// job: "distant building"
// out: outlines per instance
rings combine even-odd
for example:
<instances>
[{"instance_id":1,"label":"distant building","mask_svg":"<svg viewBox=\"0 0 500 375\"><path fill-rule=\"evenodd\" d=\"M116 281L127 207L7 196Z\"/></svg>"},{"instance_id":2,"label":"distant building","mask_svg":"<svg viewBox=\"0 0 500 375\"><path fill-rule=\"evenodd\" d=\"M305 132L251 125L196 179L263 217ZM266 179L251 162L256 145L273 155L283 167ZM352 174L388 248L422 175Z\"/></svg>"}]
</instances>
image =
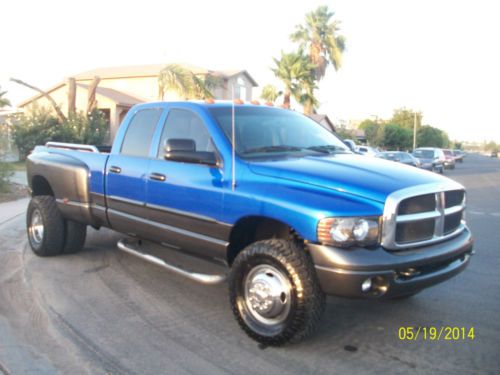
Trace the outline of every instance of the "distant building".
<instances>
[{"instance_id":1,"label":"distant building","mask_svg":"<svg viewBox=\"0 0 500 375\"><path fill-rule=\"evenodd\" d=\"M311 117L310 118L317 122L325 128L333 133L335 132L335 127L333 123L328 117L326 114L312 114L307 116Z\"/></svg>"},{"instance_id":2,"label":"distant building","mask_svg":"<svg viewBox=\"0 0 500 375\"><path fill-rule=\"evenodd\" d=\"M87 107L88 89L94 77L98 76L100 80L96 93L97 108L103 112L109 124L111 141L114 137L119 125L131 107L139 103L161 100L158 96L158 77L165 64L130 66L100 68L74 75L76 82L76 111L85 111ZM246 70L237 70L217 71L186 65L181 65L198 75L210 74L220 78L221 85L212 90L216 99L232 99L232 88L234 88L234 97L249 101L252 100L252 89L258 85ZM48 89L47 91L66 114L68 107L68 87L67 82L63 81ZM50 108L50 105L44 95L38 94L18 104L18 108L24 109L33 104ZM174 92L169 92L164 96L163 100L182 100Z\"/></svg>"}]
</instances>

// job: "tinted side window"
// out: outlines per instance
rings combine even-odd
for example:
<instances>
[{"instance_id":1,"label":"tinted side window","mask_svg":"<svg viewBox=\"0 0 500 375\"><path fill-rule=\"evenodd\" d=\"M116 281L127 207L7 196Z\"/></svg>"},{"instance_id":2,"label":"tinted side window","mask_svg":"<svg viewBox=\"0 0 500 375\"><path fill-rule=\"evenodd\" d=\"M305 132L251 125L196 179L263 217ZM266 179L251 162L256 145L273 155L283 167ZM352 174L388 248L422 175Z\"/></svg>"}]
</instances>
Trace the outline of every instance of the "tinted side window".
<instances>
[{"instance_id":1,"label":"tinted side window","mask_svg":"<svg viewBox=\"0 0 500 375\"><path fill-rule=\"evenodd\" d=\"M209 134L202 120L194 113L188 110L176 109L170 110L163 129L160 141L160 145L157 157L163 160L165 152L164 147L169 139L190 139L194 140L196 147L195 151L200 152L214 152L214 148Z\"/></svg>"},{"instance_id":2,"label":"tinted side window","mask_svg":"<svg viewBox=\"0 0 500 375\"><path fill-rule=\"evenodd\" d=\"M140 157L147 157L148 155L152 139L157 123L162 112L162 109L158 108L151 109L145 109L136 113L129 124L121 149L121 154Z\"/></svg>"}]
</instances>

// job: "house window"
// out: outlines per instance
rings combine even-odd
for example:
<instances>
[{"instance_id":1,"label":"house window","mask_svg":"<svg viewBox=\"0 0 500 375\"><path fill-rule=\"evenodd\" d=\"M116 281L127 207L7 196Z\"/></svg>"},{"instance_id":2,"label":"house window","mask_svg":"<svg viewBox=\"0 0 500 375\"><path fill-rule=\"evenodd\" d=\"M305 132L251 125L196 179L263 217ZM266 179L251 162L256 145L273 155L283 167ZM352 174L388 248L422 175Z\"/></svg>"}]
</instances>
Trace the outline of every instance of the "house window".
<instances>
[{"instance_id":1,"label":"house window","mask_svg":"<svg viewBox=\"0 0 500 375\"><path fill-rule=\"evenodd\" d=\"M246 100L246 85L244 79L240 77L237 78L236 84L235 97L240 99L242 100Z\"/></svg>"}]
</instances>

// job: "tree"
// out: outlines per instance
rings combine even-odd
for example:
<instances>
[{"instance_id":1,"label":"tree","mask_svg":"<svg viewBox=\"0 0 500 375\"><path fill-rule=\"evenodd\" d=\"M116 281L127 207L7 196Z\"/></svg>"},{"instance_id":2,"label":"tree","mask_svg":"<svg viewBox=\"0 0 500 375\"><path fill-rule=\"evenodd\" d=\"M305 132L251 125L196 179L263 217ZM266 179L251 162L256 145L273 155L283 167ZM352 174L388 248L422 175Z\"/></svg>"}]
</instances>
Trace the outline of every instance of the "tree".
<instances>
[{"instance_id":1,"label":"tree","mask_svg":"<svg viewBox=\"0 0 500 375\"><path fill-rule=\"evenodd\" d=\"M317 99L314 94L314 90L317 88L315 80L313 76L309 76L309 77L301 82L301 86L300 90L296 94L296 98L299 103L303 105L303 109L304 114L309 115L315 112L316 108L318 107L319 103Z\"/></svg>"},{"instance_id":2,"label":"tree","mask_svg":"<svg viewBox=\"0 0 500 375\"><path fill-rule=\"evenodd\" d=\"M2 108L6 106L10 106L11 105L10 101L6 98L3 96L8 92L4 91L1 91L1 85L0 88L0 108Z\"/></svg>"},{"instance_id":3,"label":"tree","mask_svg":"<svg viewBox=\"0 0 500 375\"><path fill-rule=\"evenodd\" d=\"M161 71L158 80L159 98L163 99L167 91L174 91L181 97L187 99L202 99L213 98L212 89L220 85L220 78L210 74L197 75L180 65L176 64L169 64Z\"/></svg>"},{"instance_id":4,"label":"tree","mask_svg":"<svg viewBox=\"0 0 500 375\"><path fill-rule=\"evenodd\" d=\"M300 102L303 86L305 86L311 81L311 72L314 67L310 62L301 49L299 51L288 53L281 52L281 59L272 58L276 66L272 70L276 77L282 81L284 85L284 95L283 106L288 109L290 108L290 99L292 95Z\"/></svg>"},{"instance_id":5,"label":"tree","mask_svg":"<svg viewBox=\"0 0 500 375\"><path fill-rule=\"evenodd\" d=\"M354 131L352 129L348 129L345 125L339 125L341 126L336 126L336 129L335 134L341 138L342 139L354 139L355 137Z\"/></svg>"},{"instance_id":6,"label":"tree","mask_svg":"<svg viewBox=\"0 0 500 375\"><path fill-rule=\"evenodd\" d=\"M267 102L274 103L277 99L283 93L280 91L278 91L276 87L270 84L268 84L263 87L260 97Z\"/></svg>"},{"instance_id":7,"label":"tree","mask_svg":"<svg viewBox=\"0 0 500 375\"><path fill-rule=\"evenodd\" d=\"M13 132L13 139L19 151L20 159L24 160L29 153L35 146L44 144L48 141L53 141L102 145L107 135L107 124L105 118L99 110L95 109L88 114L82 112L72 113L67 117L69 118L62 123L49 109L33 105L22 114L16 117L14 121Z\"/></svg>"},{"instance_id":8,"label":"tree","mask_svg":"<svg viewBox=\"0 0 500 375\"><path fill-rule=\"evenodd\" d=\"M412 146L413 136L413 132L409 129L403 127L396 124L388 124L384 126L383 133L383 144L387 149L391 150L409 150Z\"/></svg>"},{"instance_id":9,"label":"tree","mask_svg":"<svg viewBox=\"0 0 500 375\"><path fill-rule=\"evenodd\" d=\"M414 127L415 115L416 113L417 126L417 130L421 126L422 112L417 112L410 109L403 108L399 108L394 110L393 115L389 122L393 124L396 124L405 128L412 129L412 131Z\"/></svg>"},{"instance_id":10,"label":"tree","mask_svg":"<svg viewBox=\"0 0 500 375\"><path fill-rule=\"evenodd\" d=\"M306 14L304 25L297 25L295 31L290 37L292 41L300 43L301 48L308 51L309 58L314 67L315 79L320 80L325 76L327 66L331 63L336 71L342 66L342 55L345 49L345 36L339 35L340 27L340 21L336 20L331 20L335 13L329 10L327 6L323 5L318 7L316 10Z\"/></svg>"},{"instance_id":11,"label":"tree","mask_svg":"<svg viewBox=\"0 0 500 375\"><path fill-rule=\"evenodd\" d=\"M434 147L443 148L448 146L449 140L447 134L441 130L437 128L428 125L424 125L418 129L417 136L417 143L418 147Z\"/></svg>"},{"instance_id":12,"label":"tree","mask_svg":"<svg viewBox=\"0 0 500 375\"><path fill-rule=\"evenodd\" d=\"M365 134L365 137L368 143L373 146L379 146L383 140L383 127L375 121L369 119L365 119L359 126L359 129L363 130Z\"/></svg>"},{"instance_id":13,"label":"tree","mask_svg":"<svg viewBox=\"0 0 500 375\"><path fill-rule=\"evenodd\" d=\"M47 99L53 108L56 113L58 118L61 123L68 121L66 117L63 113L59 106L51 96L46 92L37 87L31 85L25 82L18 79L12 78L9 79L14 82L29 88L40 93L42 95Z\"/></svg>"}]
</instances>

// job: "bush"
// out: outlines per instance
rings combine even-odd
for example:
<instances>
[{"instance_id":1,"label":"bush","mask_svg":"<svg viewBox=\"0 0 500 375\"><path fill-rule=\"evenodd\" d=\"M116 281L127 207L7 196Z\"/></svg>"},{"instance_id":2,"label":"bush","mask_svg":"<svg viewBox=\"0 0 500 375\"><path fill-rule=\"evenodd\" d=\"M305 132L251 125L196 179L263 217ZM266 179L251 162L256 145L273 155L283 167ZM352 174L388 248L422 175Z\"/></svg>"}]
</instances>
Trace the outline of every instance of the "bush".
<instances>
[{"instance_id":1,"label":"bush","mask_svg":"<svg viewBox=\"0 0 500 375\"><path fill-rule=\"evenodd\" d=\"M34 106L15 120L13 128L13 136L14 142L18 148L21 161L25 160L30 151L37 145L42 145L49 141L90 144L101 145L107 137L107 124L105 119L101 112L95 110L87 116L82 112L71 114L67 120L63 122L53 115L51 111L45 108Z\"/></svg>"},{"instance_id":2,"label":"bush","mask_svg":"<svg viewBox=\"0 0 500 375\"><path fill-rule=\"evenodd\" d=\"M1 162L0 160L0 193L8 192L8 183L9 179L13 174L13 169L11 164L6 162Z\"/></svg>"}]
</instances>

